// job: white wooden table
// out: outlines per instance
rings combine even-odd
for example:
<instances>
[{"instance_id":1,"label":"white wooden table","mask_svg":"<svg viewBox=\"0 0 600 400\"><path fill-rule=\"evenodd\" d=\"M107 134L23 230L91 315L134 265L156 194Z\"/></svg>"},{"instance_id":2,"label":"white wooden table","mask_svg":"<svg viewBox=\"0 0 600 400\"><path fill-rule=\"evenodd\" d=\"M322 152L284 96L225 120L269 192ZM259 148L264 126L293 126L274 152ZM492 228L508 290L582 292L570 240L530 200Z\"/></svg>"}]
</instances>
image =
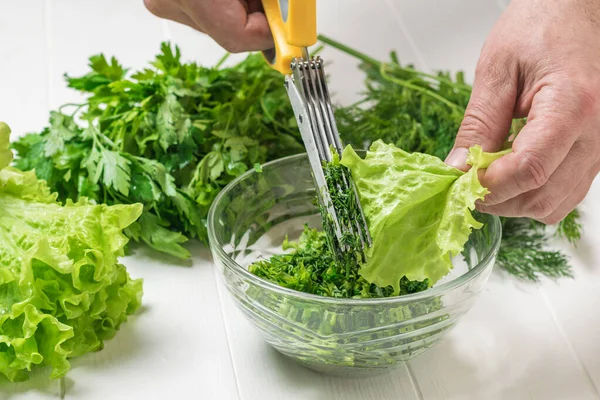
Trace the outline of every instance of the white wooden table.
<instances>
[{"instance_id":1,"label":"white wooden table","mask_svg":"<svg viewBox=\"0 0 600 400\"><path fill-rule=\"evenodd\" d=\"M124 260L132 276L145 278L144 306L99 353L77 358L64 381L50 381L38 374L29 382L18 384L0 383L0 399L205 399L209 400L326 399L476 399L481 400L504 399L600 399L600 213L595 210L600 199L600 188L597 183L582 207L586 232L577 252L565 245L575 267L576 279L531 285L495 272L477 304L441 344L399 370L380 377L363 380L347 380L318 375L287 360L268 347L232 303L216 275L208 250L199 245L193 248L193 265L175 265L143 251ZM141 0L0 0L0 120L8 122L16 135L39 130L46 124L49 110L79 97L63 83L62 73L78 74L86 71L87 57L100 52L115 56L128 67L140 68L158 52L160 40L170 39L181 46L185 58L212 65L224 52L207 38L181 25L159 20L146 11ZM322 32L354 46L375 57L384 58L390 49L396 49L403 62L411 61L419 68L464 69L470 81L482 42L509 0L319 0L319 24ZM340 101L350 102L363 81L354 61L332 50L324 55L332 63L328 71L333 77L332 87Z\"/></svg>"}]
</instances>

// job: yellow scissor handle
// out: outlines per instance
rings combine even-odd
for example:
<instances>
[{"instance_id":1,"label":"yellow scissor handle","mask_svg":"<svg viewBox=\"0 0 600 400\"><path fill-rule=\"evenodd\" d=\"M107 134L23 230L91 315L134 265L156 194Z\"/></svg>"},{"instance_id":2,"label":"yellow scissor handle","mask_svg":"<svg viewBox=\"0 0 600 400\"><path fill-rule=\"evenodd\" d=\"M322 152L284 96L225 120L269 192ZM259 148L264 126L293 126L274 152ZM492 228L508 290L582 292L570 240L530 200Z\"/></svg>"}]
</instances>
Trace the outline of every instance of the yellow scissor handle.
<instances>
[{"instance_id":1,"label":"yellow scissor handle","mask_svg":"<svg viewBox=\"0 0 600 400\"><path fill-rule=\"evenodd\" d=\"M308 47L316 43L317 39L316 18L316 0L262 0L262 4L272 33L275 45L274 49L263 51L264 57L271 67L283 74L287 74L291 72L290 65L293 59L302 57L302 48Z\"/></svg>"}]
</instances>

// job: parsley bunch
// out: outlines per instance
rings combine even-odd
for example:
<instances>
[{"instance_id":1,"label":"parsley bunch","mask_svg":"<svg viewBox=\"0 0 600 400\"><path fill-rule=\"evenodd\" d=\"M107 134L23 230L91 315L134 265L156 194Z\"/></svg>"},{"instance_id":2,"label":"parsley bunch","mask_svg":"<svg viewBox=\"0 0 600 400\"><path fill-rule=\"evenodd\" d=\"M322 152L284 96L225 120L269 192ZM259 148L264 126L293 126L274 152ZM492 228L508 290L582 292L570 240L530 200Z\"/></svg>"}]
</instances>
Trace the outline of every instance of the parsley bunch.
<instances>
[{"instance_id":1,"label":"parsley bunch","mask_svg":"<svg viewBox=\"0 0 600 400\"><path fill-rule=\"evenodd\" d=\"M221 68L222 62L211 68L182 62L179 49L163 42L160 53L148 67L131 74L113 58L109 60L102 54L90 57L90 72L80 77L65 76L68 86L87 95L86 101L81 104L66 105L51 113L48 127L39 134L26 135L13 145L19 156L15 166L25 171L35 169L38 178L46 180L62 201L87 197L101 203L114 204L142 203L145 209L139 220L125 231L127 235L156 249L180 258L189 258L189 252L181 245L190 238L207 239L206 218L211 203L225 185L251 167L271 159L304 151L291 106L282 83L281 75L267 67L259 54L250 55L245 61L230 68Z\"/></svg>"}]
</instances>

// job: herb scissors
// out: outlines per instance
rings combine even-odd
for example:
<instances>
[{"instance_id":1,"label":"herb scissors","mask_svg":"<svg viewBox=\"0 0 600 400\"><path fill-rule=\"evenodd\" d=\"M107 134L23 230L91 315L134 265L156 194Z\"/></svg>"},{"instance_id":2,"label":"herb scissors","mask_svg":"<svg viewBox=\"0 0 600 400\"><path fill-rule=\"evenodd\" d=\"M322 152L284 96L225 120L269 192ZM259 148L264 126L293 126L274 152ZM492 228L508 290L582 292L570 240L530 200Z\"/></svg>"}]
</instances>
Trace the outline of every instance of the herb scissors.
<instances>
[{"instance_id":1,"label":"herb scissors","mask_svg":"<svg viewBox=\"0 0 600 400\"><path fill-rule=\"evenodd\" d=\"M271 67L285 75L285 85L301 134L308 156L324 218L324 227L332 240L335 254L339 255L353 251L358 251L364 261L364 248L371 246L371 238L355 186L348 171L343 168L342 177L334 182L327 179L326 165L332 162L335 154L341 158L342 144L336 124L324 73L323 61L319 56L311 57L307 48L317 43L316 0L261 0L274 40L274 48L262 52L263 56ZM351 205L356 206L358 213L353 213L354 218L349 218ZM346 206L332 202L332 198L345 200Z\"/></svg>"}]
</instances>

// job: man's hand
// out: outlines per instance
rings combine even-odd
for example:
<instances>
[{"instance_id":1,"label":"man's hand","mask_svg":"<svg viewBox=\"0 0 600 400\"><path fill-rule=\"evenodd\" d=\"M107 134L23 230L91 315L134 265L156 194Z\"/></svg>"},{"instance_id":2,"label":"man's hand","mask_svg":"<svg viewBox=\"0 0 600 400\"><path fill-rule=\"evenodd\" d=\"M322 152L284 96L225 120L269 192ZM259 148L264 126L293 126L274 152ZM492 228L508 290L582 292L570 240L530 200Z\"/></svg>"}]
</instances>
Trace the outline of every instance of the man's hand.
<instances>
[{"instance_id":1,"label":"man's hand","mask_svg":"<svg viewBox=\"0 0 600 400\"><path fill-rule=\"evenodd\" d=\"M513 152L494 162L481 176L482 184L492 192L478 207L480 211L505 216L530 217L548 224L558 223L583 200L600 169L600 0L513 0L505 13L495 26L483 48L477 68L472 95L453 150L445 162L466 171L465 160L468 148L479 143L485 151L498 151L507 138L512 118L528 117L527 123L512 143Z\"/></svg>"},{"instance_id":2,"label":"man's hand","mask_svg":"<svg viewBox=\"0 0 600 400\"><path fill-rule=\"evenodd\" d=\"M228 51L234 53L249 51L265 50L273 47L273 42L267 20L262 10L262 0L143 0L146 6L150 12L159 17L175 21L189 26L212 37L215 41Z\"/></svg>"}]
</instances>

